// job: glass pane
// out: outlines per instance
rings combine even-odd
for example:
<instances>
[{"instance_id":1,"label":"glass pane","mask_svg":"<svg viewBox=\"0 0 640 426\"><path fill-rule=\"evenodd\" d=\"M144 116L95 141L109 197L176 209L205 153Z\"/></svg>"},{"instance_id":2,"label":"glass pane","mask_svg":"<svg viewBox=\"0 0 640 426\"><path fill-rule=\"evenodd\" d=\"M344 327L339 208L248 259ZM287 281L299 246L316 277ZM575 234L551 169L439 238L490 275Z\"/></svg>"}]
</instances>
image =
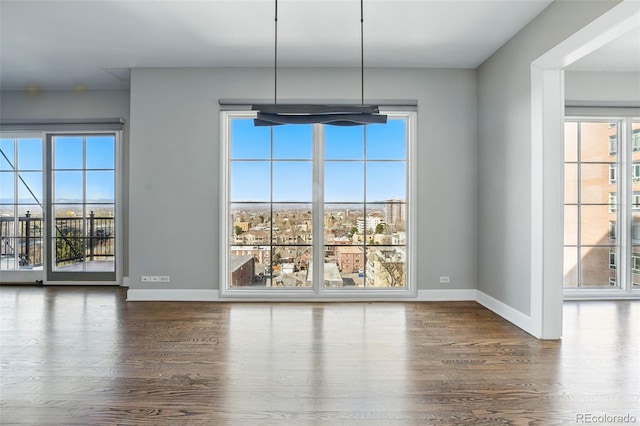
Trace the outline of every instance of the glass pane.
<instances>
[{"instance_id":1,"label":"glass pane","mask_svg":"<svg viewBox=\"0 0 640 426\"><path fill-rule=\"evenodd\" d=\"M324 287L364 287L364 271L366 266L365 251L364 245L355 246L349 245L339 245L335 246L325 246L325 253L333 253L332 260L325 260L325 268Z\"/></svg>"},{"instance_id":2,"label":"glass pane","mask_svg":"<svg viewBox=\"0 0 640 426\"><path fill-rule=\"evenodd\" d=\"M86 169L115 169L115 137L112 135L105 135L101 136L88 136L86 139Z\"/></svg>"},{"instance_id":3,"label":"glass pane","mask_svg":"<svg viewBox=\"0 0 640 426\"><path fill-rule=\"evenodd\" d=\"M404 201L406 196L406 171L405 162L367 162L366 165L366 194L366 200L369 202L380 202L394 199Z\"/></svg>"},{"instance_id":4,"label":"glass pane","mask_svg":"<svg viewBox=\"0 0 640 426\"><path fill-rule=\"evenodd\" d=\"M564 206L564 245L578 245L577 235L578 211L578 206Z\"/></svg>"},{"instance_id":5,"label":"glass pane","mask_svg":"<svg viewBox=\"0 0 640 426\"><path fill-rule=\"evenodd\" d=\"M583 247L581 250L581 262L582 266L581 271L581 287L611 287L610 278L616 283L616 272L617 258L615 249L607 247Z\"/></svg>"},{"instance_id":6,"label":"glass pane","mask_svg":"<svg viewBox=\"0 0 640 426\"><path fill-rule=\"evenodd\" d=\"M42 170L42 140L37 138L29 139L18 139L18 170Z\"/></svg>"},{"instance_id":7,"label":"glass pane","mask_svg":"<svg viewBox=\"0 0 640 426\"><path fill-rule=\"evenodd\" d=\"M54 197L55 203L82 203L84 198L83 195L83 172L79 171L59 171L53 172L54 176Z\"/></svg>"},{"instance_id":8,"label":"glass pane","mask_svg":"<svg viewBox=\"0 0 640 426\"><path fill-rule=\"evenodd\" d=\"M573 288L578 287L578 247L564 247L564 277L563 284L564 288Z\"/></svg>"},{"instance_id":9,"label":"glass pane","mask_svg":"<svg viewBox=\"0 0 640 426\"><path fill-rule=\"evenodd\" d=\"M369 160L385 159L394 160L402 160L406 159L406 120L402 119L389 119L386 124L374 124L366 126L366 158Z\"/></svg>"},{"instance_id":10,"label":"glass pane","mask_svg":"<svg viewBox=\"0 0 640 426\"><path fill-rule=\"evenodd\" d=\"M312 281L312 275L309 271L312 260L312 246L301 247L289 246L274 246L272 260L272 286L277 287L311 287Z\"/></svg>"},{"instance_id":11,"label":"glass pane","mask_svg":"<svg viewBox=\"0 0 640 426\"><path fill-rule=\"evenodd\" d=\"M565 177L564 175L565 183L564 196L566 204L576 204L578 200L578 185L577 164L566 164L565 167Z\"/></svg>"},{"instance_id":12,"label":"glass pane","mask_svg":"<svg viewBox=\"0 0 640 426\"><path fill-rule=\"evenodd\" d=\"M113 239L116 235L115 212L115 205L111 204L105 204L93 205L87 204L87 236L96 238L96 241L107 242L108 239ZM110 245L109 247L110 251L109 253L113 255L115 249L113 245L113 241L108 241Z\"/></svg>"},{"instance_id":13,"label":"glass pane","mask_svg":"<svg viewBox=\"0 0 640 426\"><path fill-rule=\"evenodd\" d=\"M312 143L313 129L312 125L285 125L273 127L273 159L312 159Z\"/></svg>"},{"instance_id":14,"label":"glass pane","mask_svg":"<svg viewBox=\"0 0 640 426\"><path fill-rule=\"evenodd\" d=\"M18 203L25 204L41 204L43 200L43 188L42 184L43 176L43 172L19 172L18 185Z\"/></svg>"},{"instance_id":15,"label":"glass pane","mask_svg":"<svg viewBox=\"0 0 640 426\"><path fill-rule=\"evenodd\" d=\"M310 202L312 199L312 163L309 161L279 161L273 163L273 201L282 202L302 202L306 201Z\"/></svg>"},{"instance_id":16,"label":"glass pane","mask_svg":"<svg viewBox=\"0 0 640 426\"><path fill-rule=\"evenodd\" d=\"M25 206L21 206L18 210L19 219L18 236L25 237L27 236L32 237L41 237L43 232L42 213L42 209L37 206L29 206L25 208Z\"/></svg>"},{"instance_id":17,"label":"glass pane","mask_svg":"<svg viewBox=\"0 0 640 426\"><path fill-rule=\"evenodd\" d=\"M93 203L115 203L115 173L112 171L86 171L86 201Z\"/></svg>"},{"instance_id":18,"label":"glass pane","mask_svg":"<svg viewBox=\"0 0 640 426\"><path fill-rule=\"evenodd\" d=\"M324 138L325 159L330 160L338 160L342 159L351 160L357 160L364 159L364 126L343 127L339 126L324 126Z\"/></svg>"},{"instance_id":19,"label":"glass pane","mask_svg":"<svg viewBox=\"0 0 640 426\"><path fill-rule=\"evenodd\" d=\"M365 287L406 287L406 251L404 247L367 247L367 254L365 276Z\"/></svg>"},{"instance_id":20,"label":"glass pane","mask_svg":"<svg viewBox=\"0 0 640 426\"><path fill-rule=\"evenodd\" d=\"M14 190L15 190L15 173L7 171L0 171L0 203L7 204L16 202Z\"/></svg>"},{"instance_id":21,"label":"glass pane","mask_svg":"<svg viewBox=\"0 0 640 426\"><path fill-rule=\"evenodd\" d=\"M640 162L640 122L632 122L631 128L632 132L631 136L632 154L632 160L635 162Z\"/></svg>"},{"instance_id":22,"label":"glass pane","mask_svg":"<svg viewBox=\"0 0 640 426\"><path fill-rule=\"evenodd\" d=\"M269 159L271 156L271 129L268 127L255 127L253 124L253 118L237 118L231 120L231 133L230 137L231 143L231 159Z\"/></svg>"},{"instance_id":23,"label":"glass pane","mask_svg":"<svg viewBox=\"0 0 640 426\"><path fill-rule=\"evenodd\" d=\"M581 160L588 162L615 162L618 149L618 127L616 123L602 122L582 122L580 125L580 142Z\"/></svg>"},{"instance_id":24,"label":"glass pane","mask_svg":"<svg viewBox=\"0 0 640 426\"><path fill-rule=\"evenodd\" d=\"M610 173L618 173L616 172L611 172L608 164L581 164L581 202L587 204L605 204L609 203L609 193L616 192L616 183L610 183Z\"/></svg>"},{"instance_id":25,"label":"glass pane","mask_svg":"<svg viewBox=\"0 0 640 426\"><path fill-rule=\"evenodd\" d=\"M324 241L331 252L331 257L335 253L330 249L334 245L349 245L353 243L364 243L364 235L358 233L358 219L360 219L360 224L363 225L364 211L364 204L342 204L338 205L330 204L325 204L324 209ZM328 255L325 249L325 257Z\"/></svg>"},{"instance_id":26,"label":"glass pane","mask_svg":"<svg viewBox=\"0 0 640 426\"><path fill-rule=\"evenodd\" d=\"M55 252L55 270L69 272L80 272L84 271L84 264L86 247L85 244L86 243L85 238L76 238L68 236L64 237L60 236L59 238L54 238Z\"/></svg>"},{"instance_id":27,"label":"glass pane","mask_svg":"<svg viewBox=\"0 0 640 426\"><path fill-rule=\"evenodd\" d=\"M325 200L328 202L364 202L364 162L339 162L327 161L325 164Z\"/></svg>"},{"instance_id":28,"label":"glass pane","mask_svg":"<svg viewBox=\"0 0 640 426\"><path fill-rule=\"evenodd\" d=\"M612 245L616 243L610 240L610 222L614 222L618 219L616 213L609 213L609 206L604 205L602 206L581 206L581 244L586 245Z\"/></svg>"},{"instance_id":29,"label":"glass pane","mask_svg":"<svg viewBox=\"0 0 640 426\"><path fill-rule=\"evenodd\" d=\"M578 131L577 133L578 126L578 122L565 122L565 133L564 137L565 143L565 162L573 162L577 161L577 149Z\"/></svg>"},{"instance_id":30,"label":"glass pane","mask_svg":"<svg viewBox=\"0 0 640 426\"><path fill-rule=\"evenodd\" d=\"M269 201L271 197L271 191L270 187L271 177L271 167L270 162L256 161L251 162L247 161L233 161L231 164L231 201Z\"/></svg>"},{"instance_id":31,"label":"glass pane","mask_svg":"<svg viewBox=\"0 0 640 426\"><path fill-rule=\"evenodd\" d=\"M20 260L19 255L20 251L15 238L10 238L4 237L0 242L0 271L5 270L15 270L19 268ZM0 221L0 231L5 225L9 225L5 222ZM13 223L10 223L11 227L13 227Z\"/></svg>"},{"instance_id":32,"label":"glass pane","mask_svg":"<svg viewBox=\"0 0 640 426\"><path fill-rule=\"evenodd\" d=\"M42 237L28 236L30 237L19 238L15 239L17 254L17 264L19 269L40 269L43 263Z\"/></svg>"},{"instance_id":33,"label":"glass pane","mask_svg":"<svg viewBox=\"0 0 640 426\"><path fill-rule=\"evenodd\" d=\"M268 246L264 247L242 247L232 246L230 256L230 287L241 287L264 286L267 279L265 275L265 271L269 264L270 254L270 249Z\"/></svg>"},{"instance_id":34,"label":"glass pane","mask_svg":"<svg viewBox=\"0 0 640 426\"><path fill-rule=\"evenodd\" d=\"M53 138L54 156L54 169L83 169L83 148L82 137L68 136L59 136Z\"/></svg>"},{"instance_id":35,"label":"glass pane","mask_svg":"<svg viewBox=\"0 0 640 426\"><path fill-rule=\"evenodd\" d=\"M253 203L249 204L235 203L231 205L231 224L232 222L230 241L235 245L243 245L270 244L271 224L272 220L271 215L271 208L269 204L257 204Z\"/></svg>"},{"instance_id":36,"label":"glass pane","mask_svg":"<svg viewBox=\"0 0 640 426\"><path fill-rule=\"evenodd\" d=\"M274 215L273 244L280 245L312 245L312 204L284 205L273 204Z\"/></svg>"},{"instance_id":37,"label":"glass pane","mask_svg":"<svg viewBox=\"0 0 640 426\"><path fill-rule=\"evenodd\" d=\"M632 226L631 232L632 244L635 244L640 245L640 212L633 212L632 215L632 223L631 228Z\"/></svg>"},{"instance_id":38,"label":"glass pane","mask_svg":"<svg viewBox=\"0 0 640 426\"><path fill-rule=\"evenodd\" d=\"M633 289L640 289L640 245L632 245L632 281Z\"/></svg>"},{"instance_id":39,"label":"glass pane","mask_svg":"<svg viewBox=\"0 0 640 426\"><path fill-rule=\"evenodd\" d=\"M59 237L84 237L84 228L83 205L55 205L54 236Z\"/></svg>"},{"instance_id":40,"label":"glass pane","mask_svg":"<svg viewBox=\"0 0 640 426\"><path fill-rule=\"evenodd\" d=\"M2 138L0 141L0 171L5 170L14 170L15 165L14 163L15 159L14 140L7 138Z\"/></svg>"},{"instance_id":41,"label":"glass pane","mask_svg":"<svg viewBox=\"0 0 640 426\"><path fill-rule=\"evenodd\" d=\"M15 214L15 209L13 205L0 205L0 246L3 246L2 238L12 237L16 236L16 230L14 214Z\"/></svg>"}]
</instances>

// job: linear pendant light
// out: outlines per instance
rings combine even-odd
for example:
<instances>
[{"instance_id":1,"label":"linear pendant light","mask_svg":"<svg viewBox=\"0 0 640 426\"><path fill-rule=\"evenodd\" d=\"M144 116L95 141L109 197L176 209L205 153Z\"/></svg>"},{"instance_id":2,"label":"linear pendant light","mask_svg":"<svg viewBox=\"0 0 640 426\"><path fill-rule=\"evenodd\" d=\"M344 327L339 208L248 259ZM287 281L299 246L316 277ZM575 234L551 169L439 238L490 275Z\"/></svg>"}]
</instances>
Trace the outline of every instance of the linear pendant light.
<instances>
[{"instance_id":1,"label":"linear pendant light","mask_svg":"<svg viewBox=\"0 0 640 426\"><path fill-rule=\"evenodd\" d=\"M324 124L340 126L353 126L369 124L387 123L387 116L379 113L379 107L375 105L364 105L364 61L363 0L360 0L360 13L361 75L361 105L313 104L277 104L278 36L278 0L275 0L275 20L274 79L274 103L252 105L252 110L257 111L257 117L254 121L254 126L274 126L288 124Z\"/></svg>"}]
</instances>

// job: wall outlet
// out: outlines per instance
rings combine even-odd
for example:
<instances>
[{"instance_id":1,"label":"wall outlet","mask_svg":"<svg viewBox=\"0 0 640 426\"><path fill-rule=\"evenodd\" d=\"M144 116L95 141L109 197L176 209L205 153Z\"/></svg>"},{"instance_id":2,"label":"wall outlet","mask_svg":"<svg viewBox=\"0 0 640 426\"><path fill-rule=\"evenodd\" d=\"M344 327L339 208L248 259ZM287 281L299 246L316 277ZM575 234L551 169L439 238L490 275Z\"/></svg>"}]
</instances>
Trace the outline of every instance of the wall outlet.
<instances>
[{"instance_id":1,"label":"wall outlet","mask_svg":"<svg viewBox=\"0 0 640 426\"><path fill-rule=\"evenodd\" d=\"M170 282L170 276L160 276L159 279L160 282Z\"/></svg>"},{"instance_id":2,"label":"wall outlet","mask_svg":"<svg viewBox=\"0 0 640 426\"><path fill-rule=\"evenodd\" d=\"M151 280L149 276L141 276L141 282L150 282Z\"/></svg>"},{"instance_id":3,"label":"wall outlet","mask_svg":"<svg viewBox=\"0 0 640 426\"><path fill-rule=\"evenodd\" d=\"M159 282L160 280L159 276L151 276L150 279L151 277L151 282Z\"/></svg>"},{"instance_id":4,"label":"wall outlet","mask_svg":"<svg viewBox=\"0 0 640 426\"><path fill-rule=\"evenodd\" d=\"M440 279L440 283L450 283L450 277L448 276L441 276Z\"/></svg>"}]
</instances>

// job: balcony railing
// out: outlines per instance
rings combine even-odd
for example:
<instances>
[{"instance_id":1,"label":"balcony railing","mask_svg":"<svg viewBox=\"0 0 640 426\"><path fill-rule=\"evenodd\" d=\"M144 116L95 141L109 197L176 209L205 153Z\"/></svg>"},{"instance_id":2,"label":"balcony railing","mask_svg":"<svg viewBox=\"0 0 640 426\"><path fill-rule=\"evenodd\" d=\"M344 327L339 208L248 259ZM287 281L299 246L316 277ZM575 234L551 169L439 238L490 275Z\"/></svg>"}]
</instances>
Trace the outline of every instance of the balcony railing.
<instances>
[{"instance_id":1,"label":"balcony railing","mask_svg":"<svg viewBox=\"0 0 640 426\"><path fill-rule=\"evenodd\" d=\"M98 217L92 212L87 218L56 218L54 222L55 254L56 267L85 261L102 260L106 258L113 258L115 253L115 222L113 217ZM18 218L18 225L16 229L14 217L0 217L0 257L3 261L1 269L30 269L41 266L43 262L43 219L39 217L32 217L28 212L23 216ZM11 267L9 260L14 260L15 266Z\"/></svg>"}]
</instances>

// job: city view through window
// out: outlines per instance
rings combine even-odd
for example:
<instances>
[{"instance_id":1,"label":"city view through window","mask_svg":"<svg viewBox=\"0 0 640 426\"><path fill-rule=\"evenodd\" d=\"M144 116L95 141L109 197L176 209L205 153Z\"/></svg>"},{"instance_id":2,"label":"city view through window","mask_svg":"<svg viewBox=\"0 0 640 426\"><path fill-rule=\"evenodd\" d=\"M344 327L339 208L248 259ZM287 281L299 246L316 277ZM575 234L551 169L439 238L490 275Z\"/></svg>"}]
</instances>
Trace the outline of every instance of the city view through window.
<instances>
[{"instance_id":1,"label":"city view through window","mask_svg":"<svg viewBox=\"0 0 640 426\"><path fill-rule=\"evenodd\" d=\"M640 284L640 123L629 120L626 126L624 120L568 119L565 124L565 162L564 287L568 289L638 288ZM628 265L621 271L620 265Z\"/></svg>"},{"instance_id":2,"label":"city view through window","mask_svg":"<svg viewBox=\"0 0 640 426\"><path fill-rule=\"evenodd\" d=\"M347 127L311 125L289 125L270 128L254 127L251 117L233 117L230 123L229 157L230 161L229 275L231 288L259 288L263 287L308 288L313 286L314 266L321 265L322 285L326 288L407 288L407 117L391 117L387 124ZM314 250L315 244L321 244L322 251ZM313 254L320 252L323 258L315 259Z\"/></svg>"}]
</instances>

